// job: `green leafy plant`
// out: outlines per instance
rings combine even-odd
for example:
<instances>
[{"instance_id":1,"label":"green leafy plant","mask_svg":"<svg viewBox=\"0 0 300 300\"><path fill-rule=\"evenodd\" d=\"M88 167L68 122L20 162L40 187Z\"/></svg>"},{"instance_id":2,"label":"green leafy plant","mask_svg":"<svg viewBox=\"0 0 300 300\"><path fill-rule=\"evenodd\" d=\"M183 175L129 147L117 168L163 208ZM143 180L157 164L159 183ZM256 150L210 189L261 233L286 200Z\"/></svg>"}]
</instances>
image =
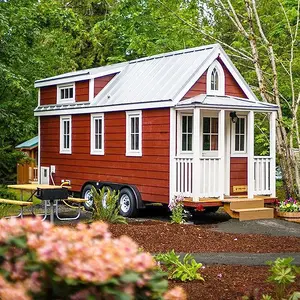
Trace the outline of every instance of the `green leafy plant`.
<instances>
[{"instance_id":1,"label":"green leafy plant","mask_svg":"<svg viewBox=\"0 0 300 300\"><path fill-rule=\"evenodd\" d=\"M0 185L0 198L15 200L17 199L17 197L15 193L10 191L6 186L2 185Z\"/></svg>"},{"instance_id":2,"label":"green leafy plant","mask_svg":"<svg viewBox=\"0 0 300 300\"><path fill-rule=\"evenodd\" d=\"M278 203L277 210L281 212L300 212L300 202L290 197L290 198L287 199Z\"/></svg>"},{"instance_id":3,"label":"green leafy plant","mask_svg":"<svg viewBox=\"0 0 300 300\"><path fill-rule=\"evenodd\" d=\"M294 258L288 257L290 258L278 258L274 261L268 261L267 264L271 266L270 267L269 272L272 274L268 277L268 281L271 282L275 283L275 293L276 299L280 300L283 299L286 294L288 294L288 289L291 284L294 283L296 278L297 274L300 274L300 268L292 264Z\"/></svg>"},{"instance_id":4,"label":"green leafy plant","mask_svg":"<svg viewBox=\"0 0 300 300\"><path fill-rule=\"evenodd\" d=\"M184 211L184 207L183 203L184 197L180 195L181 196L177 196L170 202L169 206L168 206L171 211L171 223L183 224L185 222Z\"/></svg>"},{"instance_id":5,"label":"green leafy plant","mask_svg":"<svg viewBox=\"0 0 300 300\"><path fill-rule=\"evenodd\" d=\"M197 263L191 254L186 254L183 259L183 261L180 260L180 256L176 254L174 250L165 253L161 253L155 256L155 258L158 262L163 264L166 268L168 273L168 279L176 279L181 281L185 281L200 280L204 281L204 279L199 272L199 270L203 265L201 263Z\"/></svg>"},{"instance_id":6,"label":"green leafy plant","mask_svg":"<svg viewBox=\"0 0 300 300\"><path fill-rule=\"evenodd\" d=\"M94 202L92 218L94 222L99 220L111 223L122 223L126 224L126 218L120 215L119 214L119 195L116 191L112 191L112 193L110 189L103 188L98 192L95 187L92 187L92 195Z\"/></svg>"}]
</instances>

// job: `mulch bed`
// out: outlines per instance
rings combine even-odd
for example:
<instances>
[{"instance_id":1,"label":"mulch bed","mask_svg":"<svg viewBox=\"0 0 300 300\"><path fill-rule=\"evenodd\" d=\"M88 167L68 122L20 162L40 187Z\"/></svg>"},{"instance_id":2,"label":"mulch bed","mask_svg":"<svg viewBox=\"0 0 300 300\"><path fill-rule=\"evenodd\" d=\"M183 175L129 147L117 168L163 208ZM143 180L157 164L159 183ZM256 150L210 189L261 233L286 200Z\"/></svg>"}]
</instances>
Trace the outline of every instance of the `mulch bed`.
<instances>
[{"instance_id":1,"label":"mulch bed","mask_svg":"<svg viewBox=\"0 0 300 300\"><path fill-rule=\"evenodd\" d=\"M173 249L177 252L201 253L202 252L240 252L259 253L294 252L300 252L300 238L294 237L278 237L254 234L232 234L213 231L212 225L180 225L157 221L147 221L145 222L137 222L126 224L110 224L110 230L115 237L126 235L132 238L141 247L146 251L153 253L166 252Z\"/></svg>"},{"instance_id":2,"label":"mulch bed","mask_svg":"<svg viewBox=\"0 0 300 300\"><path fill-rule=\"evenodd\" d=\"M218 300L223 300L242 299L243 296L247 296L251 299L259 300L262 299L262 294L269 294L274 295L274 285L270 283L266 282L268 275L268 267L251 267L245 266L241 267L237 266L230 266L221 265L217 266L207 266L201 270L201 273L204 277L205 281L195 281L183 283L177 282L170 282L171 287L178 285L184 288L188 296L188 300L211 300L209 299ZM300 281L299 278L292 286L290 290L293 291L300 291Z\"/></svg>"}]
</instances>

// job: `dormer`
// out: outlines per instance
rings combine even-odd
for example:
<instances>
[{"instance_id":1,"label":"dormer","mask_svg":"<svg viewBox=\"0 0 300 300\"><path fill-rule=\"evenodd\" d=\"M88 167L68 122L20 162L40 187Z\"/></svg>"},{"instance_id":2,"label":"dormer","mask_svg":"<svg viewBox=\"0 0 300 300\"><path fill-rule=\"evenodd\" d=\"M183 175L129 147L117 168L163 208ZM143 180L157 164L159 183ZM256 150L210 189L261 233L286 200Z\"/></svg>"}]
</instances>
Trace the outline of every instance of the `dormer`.
<instances>
[{"instance_id":1,"label":"dormer","mask_svg":"<svg viewBox=\"0 0 300 300\"><path fill-rule=\"evenodd\" d=\"M225 78L224 71L220 63L216 60L210 65L210 66L207 72L207 81L206 79L207 87L206 85L207 92L205 92L209 95L225 95Z\"/></svg>"}]
</instances>

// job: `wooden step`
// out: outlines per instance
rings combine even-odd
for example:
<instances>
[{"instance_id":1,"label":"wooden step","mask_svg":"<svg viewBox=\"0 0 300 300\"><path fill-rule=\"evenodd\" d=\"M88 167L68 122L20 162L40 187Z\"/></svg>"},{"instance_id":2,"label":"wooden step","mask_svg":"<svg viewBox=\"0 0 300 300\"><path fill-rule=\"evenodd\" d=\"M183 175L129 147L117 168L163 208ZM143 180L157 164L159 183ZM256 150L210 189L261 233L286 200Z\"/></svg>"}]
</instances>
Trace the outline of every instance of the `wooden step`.
<instances>
[{"instance_id":1,"label":"wooden step","mask_svg":"<svg viewBox=\"0 0 300 300\"><path fill-rule=\"evenodd\" d=\"M249 199L251 200L246 199L242 200L243 199L238 199L240 200L230 202L230 209L234 210L235 209L239 209L264 208L264 200L262 199Z\"/></svg>"},{"instance_id":2,"label":"wooden step","mask_svg":"<svg viewBox=\"0 0 300 300\"><path fill-rule=\"evenodd\" d=\"M234 212L239 214L239 220L241 221L250 220L265 219L269 219L274 218L274 209L272 208L249 208L247 209L237 209L231 210Z\"/></svg>"}]
</instances>

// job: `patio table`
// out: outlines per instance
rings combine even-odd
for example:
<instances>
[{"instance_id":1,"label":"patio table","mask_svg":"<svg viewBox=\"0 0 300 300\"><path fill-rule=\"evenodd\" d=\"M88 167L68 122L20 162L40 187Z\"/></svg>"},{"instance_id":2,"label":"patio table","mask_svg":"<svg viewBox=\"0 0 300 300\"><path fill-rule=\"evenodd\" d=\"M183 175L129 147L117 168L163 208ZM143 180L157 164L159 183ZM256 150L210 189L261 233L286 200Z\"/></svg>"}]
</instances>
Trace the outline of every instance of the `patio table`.
<instances>
[{"instance_id":1,"label":"patio table","mask_svg":"<svg viewBox=\"0 0 300 300\"><path fill-rule=\"evenodd\" d=\"M26 191L32 192L31 193L29 197L26 201L32 201L33 196L35 196L43 201L44 201L44 205L45 209L44 216L43 220L45 220L48 214L47 211L47 203L49 200L50 206L50 222L53 223L54 221L54 202L58 203L59 200L63 200L68 198L68 194L64 191L71 187L65 187L52 185L42 184L22 184L20 185L8 185L8 189L9 188L20 190L21 194L21 201L25 200L24 199L24 195L23 192ZM65 195L62 198L61 195Z\"/></svg>"}]
</instances>

